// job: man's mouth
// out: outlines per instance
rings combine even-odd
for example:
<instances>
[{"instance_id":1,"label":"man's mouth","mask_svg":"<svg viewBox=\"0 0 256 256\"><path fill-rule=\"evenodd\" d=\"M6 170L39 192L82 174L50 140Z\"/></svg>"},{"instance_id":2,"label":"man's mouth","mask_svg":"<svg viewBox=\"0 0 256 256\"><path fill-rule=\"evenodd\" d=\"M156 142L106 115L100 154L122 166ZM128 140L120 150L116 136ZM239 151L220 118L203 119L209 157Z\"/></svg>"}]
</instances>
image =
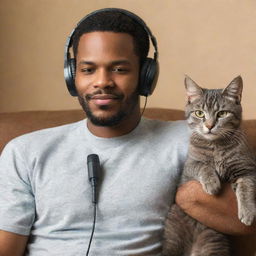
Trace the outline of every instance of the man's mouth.
<instances>
[{"instance_id":1,"label":"man's mouth","mask_svg":"<svg viewBox=\"0 0 256 256\"><path fill-rule=\"evenodd\" d=\"M109 94L95 94L97 95L93 95L89 97L89 100L91 100L97 105L107 105L111 104L115 102L121 98L119 95Z\"/></svg>"}]
</instances>

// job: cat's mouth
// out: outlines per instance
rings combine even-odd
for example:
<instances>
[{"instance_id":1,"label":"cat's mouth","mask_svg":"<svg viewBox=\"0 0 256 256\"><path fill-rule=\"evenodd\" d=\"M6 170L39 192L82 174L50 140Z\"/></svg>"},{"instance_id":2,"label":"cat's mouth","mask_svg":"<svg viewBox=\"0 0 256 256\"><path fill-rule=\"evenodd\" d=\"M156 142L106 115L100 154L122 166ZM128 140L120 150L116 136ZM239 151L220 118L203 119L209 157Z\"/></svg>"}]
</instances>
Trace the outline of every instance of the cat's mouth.
<instances>
[{"instance_id":1,"label":"cat's mouth","mask_svg":"<svg viewBox=\"0 0 256 256\"><path fill-rule=\"evenodd\" d=\"M206 129L202 129L198 131L202 137L206 138L207 139L212 139L210 140L217 138L218 136L219 135L215 133L215 131L207 129L206 131Z\"/></svg>"},{"instance_id":2,"label":"cat's mouth","mask_svg":"<svg viewBox=\"0 0 256 256\"><path fill-rule=\"evenodd\" d=\"M203 134L204 137L209 140L213 140L218 138L218 135L217 135L210 131L208 131L208 132Z\"/></svg>"},{"instance_id":3,"label":"cat's mouth","mask_svg":"<svg viewBox=\"0 0 256 256\"><path fill-rule=\"evenodd\" d=\"M204 127L202 130L202 132L204 136L215 137L217 136L216 131L213 131L216 129L209 129Z\"/></svg>"}]
</instances>

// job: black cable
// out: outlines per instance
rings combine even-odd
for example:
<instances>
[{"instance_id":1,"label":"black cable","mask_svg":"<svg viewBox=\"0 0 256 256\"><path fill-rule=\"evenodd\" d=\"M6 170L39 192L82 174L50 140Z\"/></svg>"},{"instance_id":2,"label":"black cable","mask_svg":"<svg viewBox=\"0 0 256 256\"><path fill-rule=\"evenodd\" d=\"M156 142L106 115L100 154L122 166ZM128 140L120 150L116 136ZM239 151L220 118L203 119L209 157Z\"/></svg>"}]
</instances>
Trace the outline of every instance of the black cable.
<instances>
[{"instance_id":1,"label":"black cable","mask_svg":"<svg viewBox=\"0 0 256 256\"><path fill-rule=\"evenodd\" d=\"M92 200L94 212L93 217L93 223L91 235L86 254L86 256L90 255L89 254L90 248L94 233L96 221L97 200L97 186L100 170L100 165L99 156L96 154L91 154L87 156L87 160L88 174L89 181L91 185L92 191Z\"/></svg>"},{"instance_id":2,"label":"black cable","mask_svg":"<svg viewBox=\"0 0 256 256\"><path fill-rule=\"evenodd\" d=\"M94 233L96 221L96 215L97 205L98 204L94 203L94 207L92 208L94 208L94 212L93 223L91 235L90 240L88 246L87 253L86 251L86 256L90 255L89 254L90 248Z\"/></svg>"},{"instance_id":3,"label":"black cable","mask_svg":"<svg viewBox=\"0 0 256 256\"><path fill-rule=\"evenodd\" d=\"M143 116L147 103L147 96L145 96L145 100L143 110L142 108L141 116Z\"/></svg>"}]
</instances>

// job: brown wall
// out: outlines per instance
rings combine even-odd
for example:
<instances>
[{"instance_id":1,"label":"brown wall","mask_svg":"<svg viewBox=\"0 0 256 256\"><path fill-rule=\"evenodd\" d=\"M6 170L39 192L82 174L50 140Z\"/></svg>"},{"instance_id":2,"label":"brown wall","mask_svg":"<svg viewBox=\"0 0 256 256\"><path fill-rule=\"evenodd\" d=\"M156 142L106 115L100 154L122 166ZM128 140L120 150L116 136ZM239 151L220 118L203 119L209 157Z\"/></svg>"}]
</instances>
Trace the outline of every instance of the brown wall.
<instances>
[{"instance_id":1,"label":"brown wall","mask_svg":"<svg viewBox=\"0 0 256 256\"><path fill-rule=\"evenodd\" d=\"M1 73L0 94L0 112L24 110L65 109L80 108L75 98L70 97L65 87L63 76L63 54L64 44L67 36L75 25L85 14L96 9L106 7L119 7L128 9L140 15L146 22L158 39L161 72L156 92L148 99L148 106L183 109L185 95L183 86L184 74L188 75L204 87L215 88L226 86L235 76L242 75L245 84L243 97L244 113L244 119L256 119L256 0L250 0L111 0L99 0L95 1L81 0L2 0L0 9L1 33L0 47L1 51L0 62Z\"/></svg>"}]
</instances>

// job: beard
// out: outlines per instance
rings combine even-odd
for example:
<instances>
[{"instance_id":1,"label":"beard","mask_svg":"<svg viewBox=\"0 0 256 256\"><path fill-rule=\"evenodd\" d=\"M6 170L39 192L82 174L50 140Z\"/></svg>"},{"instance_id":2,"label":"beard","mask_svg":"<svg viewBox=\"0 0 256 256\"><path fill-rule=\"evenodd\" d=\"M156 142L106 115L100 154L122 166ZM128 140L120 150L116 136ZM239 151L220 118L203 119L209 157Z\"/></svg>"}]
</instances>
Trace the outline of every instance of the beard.
<instances>
[{"instance_id":1,"label":"beard","mask_svg":"<svg viewBox=\"0 0 256 256\"><path fill-rule=\"evenodd\" d=\"M139 104L139 95L137 90L136 90L127 98L118 111L114 114L110 116L106 117L99 117L93 114L93 112L90 107L89 104L90 98L92 95L85 95L87 96L83 97L80 95L78 95L78 99L80 104L85 112L87 117L94 125L99 126L104 126L109 127L118 125L118 124L132 113L137 105ZM99 109L103 111L108 111L109 107L110 106L104 105L100 106L99 105ZM125 95L121 94L115 94L116 97L117 95L118 100L123 100ZM94 95L103 93L102 91L98 91L93 94Z\"/></svg>"}]
</instances>

